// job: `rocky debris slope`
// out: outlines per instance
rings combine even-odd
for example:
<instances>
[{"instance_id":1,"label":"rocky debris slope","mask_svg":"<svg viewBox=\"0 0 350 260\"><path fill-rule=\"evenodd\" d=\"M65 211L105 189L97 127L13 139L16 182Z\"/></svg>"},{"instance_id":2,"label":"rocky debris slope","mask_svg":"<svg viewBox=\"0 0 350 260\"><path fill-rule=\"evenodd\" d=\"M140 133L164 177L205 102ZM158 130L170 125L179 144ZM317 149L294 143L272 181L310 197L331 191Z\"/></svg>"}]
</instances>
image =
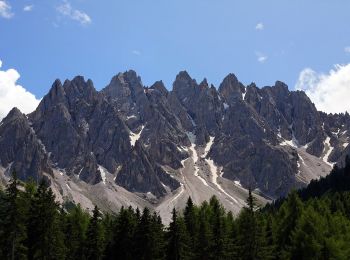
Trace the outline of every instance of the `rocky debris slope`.
<instances>
[{"instance_id":1,"label":"rocky debris slope","mask_svg":"<svg viewBox=\"0 0 350 260\"><path fill-rule=\"evenodd\" d=\"M130 201L135 201L135 196L148 202L136 204L140 206L150 203L164 213L170 205L181 207L189 194L199 203L211 195L216 195L230 209L236 212L242 205L248 188L268 198L276 198L287 193L290 189L303 186L312 179L327 174L334 163L341 163L350 151L348 145L350 118L348 114L326 114L318 111L303 91L290 91L283 82L277 81L275 85L259 88L253 83L245 87L234 74L229 74L217 89L205 79L198 84L185 70L178 74L170 92L160 80L149 87L143 85L140 77L133 70L115 75L108 85L99 92L95 89L91 80L86 80L80 76L62 83L56 80L35 111L25 116L16 108L0 123L0 162L3 175L15 170L23 181L31 177L37 180L44 176L49 178L62 198L73 200L72 196L62 196L69 185L68 180L76 182L84 196L75 195L75 202L79 202L79 198L92 198L91 192L97 192L93 187L118 187L124 191L119 195L118 191L112 196L130 196ZM119 202L112 205L123 205Z\"/></svg>"}]
</instances>

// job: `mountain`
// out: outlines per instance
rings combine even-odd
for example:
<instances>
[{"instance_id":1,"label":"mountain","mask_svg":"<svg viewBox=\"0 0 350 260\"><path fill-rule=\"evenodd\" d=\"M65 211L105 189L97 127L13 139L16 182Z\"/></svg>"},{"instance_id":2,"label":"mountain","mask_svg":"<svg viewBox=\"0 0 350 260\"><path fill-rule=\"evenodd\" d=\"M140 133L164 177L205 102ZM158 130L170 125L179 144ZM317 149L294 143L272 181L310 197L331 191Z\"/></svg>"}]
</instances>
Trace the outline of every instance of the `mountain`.
<instances>
[{"instance_id":1,"label":"mountain","mask_svg":"<svg viewBox=\"0 0 350 260\"><path fill-rule=\"evenodd\" d=\"M287 194L291 189L303 187L312 180L327 175L335 163L342 165L350 151L348 145L350 118L348 114L327 114L319 112L303 91L289 91L287 85L277 80L276 85L259 88L253 83L245 87L234 74L228 74L217 89L205 79L198 84L185 70L178 74L170 92L160 80L149 87L143 85L141 79L134 71L130 70L113 77L108 85L100 91L96 91L92 81L79 76L62 83L56 80L35 111L25 116L16 107L0 122L0 170L2 178L6 179L12 171L16 171L21 180L32 178L38 182L43 176L49 181L56 196L61 202L72 201L90 209L96 204L106 210L114 210L124 205L154 208L162 214L170 214L172 207L182 207L190 195L196 204L216 195L223 205L235 213L243 206L249 188L253 189L261 203Z\"/></svg>"}]
</instances>

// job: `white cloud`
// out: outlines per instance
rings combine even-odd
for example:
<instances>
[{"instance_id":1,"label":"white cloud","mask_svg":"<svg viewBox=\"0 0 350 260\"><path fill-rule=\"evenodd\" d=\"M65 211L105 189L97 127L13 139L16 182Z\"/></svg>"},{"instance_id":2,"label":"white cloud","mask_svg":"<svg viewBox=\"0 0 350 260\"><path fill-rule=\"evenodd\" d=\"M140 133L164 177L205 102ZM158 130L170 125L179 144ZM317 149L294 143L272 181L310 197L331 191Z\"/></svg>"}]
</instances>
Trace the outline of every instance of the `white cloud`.
<instances>
[{"instance_id":1,"label":"white cloud","mask_svg":"<svg viewBox=\"0 0 350 260\"><path fill-rule=\"evenodd\" d=\"M133 54L138 56L142 54L141 53L139 50L133 50L132 53Z\"/></svg>"},{"instance_id":2,"label":"white cloud","mask_svg":"<svg viewBox=\"0 0 350 260\"><path fill-rule=\"evenodd\" d=\"M34 95L21 86L16 84L17 80L20 78L20 74L14 69L2 70L1 71L2 63L0 60L0 119L6 116L13 107L17 107L19 109L24 113L29 113L35 110L41 100L36 99Z\"/></svg>"},{"instance_id":3,"label":"white cloud","mask_svg":"<svg viewBox=\"0 0 350 260\"><path fill-rule=\"evenodd\" d=\"M350 54L350 46L346 46L344 49L345 52Z\"/></svg>"},{"instance_id":4,"label":"white cloud","mask_svg":"<svg viewBox=\"0 0 350 260\"><path fill-rule=\"evenodd\" d=\"M350 95L350 64L345 65L335 65L334 68L327 73L318 73L313 70L309 68L302 70L300 74L297 82L295 88L299 90L304 90L306 93L315 104L317 109L329 113L342 113L346 111L350 112L350 103L348 99Z\"/></svg>"},{"instance_id":5,"label":"white cloud","mask_svg":"<svg viewBox=\"0 0 350 260\"><path fill-rule=\"evenodd\" d=\"M267 60L268 56L260 52L257 52L255 53L257 57L257 61L261 63L263 63Z\"/></svg>"},{"instance_id":6,"label":"white cloud","mask_svg":"<svg viewBox=\"0 0 350 260\"><path fill-rule=\"evenodd\" d=\"M28 6L24 6L23 11L28 12L32 11L34 6L35 5L26 5Z\"/></svg>"},{"instance_id":7,"label":"white cloud","mask_svg":"<svg viewBox=\"0 0 350 260\"><path fill-rule=\"evenodd\" d=\"M260 22L261 23L258 23L255 27L256 30L263 30L264 28L264 24Z\"/></svg>"},{"instance_id":8,"label":"white cloud","mask_svg":"<svg viewBox=\"0 0 350 260\"><path fill-rule=\"evenodd\" d=\"M6 18L8 19L12 18L14 14L11 11L11 5L6 2L7 1L0 0L0 17Z\"/></svg>"},{"instance_id":9,"label":"white cloud","mask_svg":"<svg viewBox=\"0 0 350 260\"><path fill-rule=\"evenodd\" d=\"M86 13L82 11L72 8L71 4L67 1L64 1L62 4L56 7L56 10L62 15L78 22L83 25L86 25L91 23L92 21L89 15Z\"/></svg>"}]
</instances>

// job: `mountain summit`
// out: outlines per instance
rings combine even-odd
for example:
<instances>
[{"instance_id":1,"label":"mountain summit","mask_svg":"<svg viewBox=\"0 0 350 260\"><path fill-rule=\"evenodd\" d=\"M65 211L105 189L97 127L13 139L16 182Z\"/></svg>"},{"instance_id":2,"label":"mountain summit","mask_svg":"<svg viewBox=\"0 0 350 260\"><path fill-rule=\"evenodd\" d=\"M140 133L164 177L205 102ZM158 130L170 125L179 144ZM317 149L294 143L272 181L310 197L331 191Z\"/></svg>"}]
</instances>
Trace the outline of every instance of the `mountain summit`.
<instances>
[{"instance_id":1,"label":"mountain summit","mask_svg":"<svg viewBox=\"0 0 350 260\"><path fill-rule=\"evenodd\" d=\"M290 91L284 82L277 81L274 86L259 88L253 83L245 87L234 74L229 74L217 89L204 79L199 85L185 70L176 76L171 92L167 90L161 80L146 88L135 71L131 70L114 76L108 85L100 91L96 91L91 80L86 80L80 76L62 83L56 80L35 111L25 116L16 107L0 122L0 170L2 178L7 178L12 171L16 171L21 180L46 178L60 201L73 201L89 208L96 203L103 209L114 210L122 205L147 206L155 208L166 215L174 207L182 207L189 195L197 204L216 194L226 208L236 212L242 207L249 188L255 191L261 201L285 195L290 189L304 186L311 180L328 174L334 163L342 164L346 155L350 153L348 145L350 118L348 114L326 114L318 111L303 91Z\"/></svg>"}]
</instances>

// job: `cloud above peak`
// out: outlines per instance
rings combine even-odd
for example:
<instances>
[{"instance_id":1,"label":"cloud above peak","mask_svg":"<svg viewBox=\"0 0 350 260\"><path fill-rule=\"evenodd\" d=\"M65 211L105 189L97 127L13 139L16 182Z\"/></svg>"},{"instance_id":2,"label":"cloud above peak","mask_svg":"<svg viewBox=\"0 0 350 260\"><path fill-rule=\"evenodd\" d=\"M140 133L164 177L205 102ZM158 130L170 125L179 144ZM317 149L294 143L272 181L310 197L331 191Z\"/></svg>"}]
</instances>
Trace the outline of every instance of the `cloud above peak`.
<instances>
[{"instance_id":1,"label":"cloud above peak","mask_svg":"<svg viewBox=\"0 0 350 260\"><path fill-rule=\"evenodd\" d=\"M0 17L8 19L12 18L15 15L11 12L11 8L12 8L10 4L6 1L2 0L0 0Z\"/></svg>"},{"instance_id":2,"label":"cloud above peak","mask_svg":"<svg viewBox=\"0 0 350 260\"><path fill-rule=\"evenodd\" d=\"M10 110L14 107L16 107L24 113L29 113L35 110L38 105L40 101L31 93L21 86L16 84L17 80L20 78L20 74L14 69L3 70L1 69L2 65L2 61L0 59L0 120L7 115Z\"/></svg>"},{"instance_id":3,"label":"cloud above peak","mask_svg":"<svg viewBox=\"0 0 350 260\"><path fill-rule=\"evenodd\" d=\"M137 50L132 50L132 54L137 55L135 56L140 56L141 55L141 51Z\"/></svg>"},{"instance_id":4,"label":"cloud above peak","mask_svg":"<svg viewBox=\"0 0 350 260\"><path fill-rule=\"evenodd\" d=\"M70 19L78 22L82 25L86 25L91 23L92 21L89 15L86 13L80 10L76 9L74 9L68 1L63 1L60 5L56 7L57 12L61 15Z\"/></svg>"},{"instance_id":5,"label":"cloud above peak","mask_svg":"<svg viewBox=\"0 0 350 260\"><path fill-rule=\"evenodd\" d=\"M258 23L255 27L256 30L260 31L264 29L264 25L261 21L260 23Z\"/></svg>"},{"instance_id":6,"label":"cloud above peak","mask_svg":"<svg viewBox=\"0 0 350 260\"><path fill-rule=\"evenodd\" d=\"M257 59L258 62L261 63L265 63L268 58L268 56L263 53L256 51L258 52L255 52Z\"/></svg>"},{"instance_id":7,"label":"cloud above peak","mask_svg":"<svg viewBox=\"0 0 350 260\"><path fill-rule=\"evenodd\" d=\"M346 111L350 112L350 102L347 100L350 95L350 64L342 65L337 64L327 73L320 73L316 72L310 68L306 68L300 72L298 80L295 86L296 89L300 90L304 90L309 97L315 104L318 110L329 113L343 113Z\"/></svg>"},{"instance_id":8,"label":"cloud above peak","mask_svg":"<svg viewBox=\"0 0 350 260\"><path fill-rule=\"evenodd\" d=\"M23 7L23 11L25 12L29 12L33 10L34 5L27 5Z\"/></svg>"}]
</instances>

